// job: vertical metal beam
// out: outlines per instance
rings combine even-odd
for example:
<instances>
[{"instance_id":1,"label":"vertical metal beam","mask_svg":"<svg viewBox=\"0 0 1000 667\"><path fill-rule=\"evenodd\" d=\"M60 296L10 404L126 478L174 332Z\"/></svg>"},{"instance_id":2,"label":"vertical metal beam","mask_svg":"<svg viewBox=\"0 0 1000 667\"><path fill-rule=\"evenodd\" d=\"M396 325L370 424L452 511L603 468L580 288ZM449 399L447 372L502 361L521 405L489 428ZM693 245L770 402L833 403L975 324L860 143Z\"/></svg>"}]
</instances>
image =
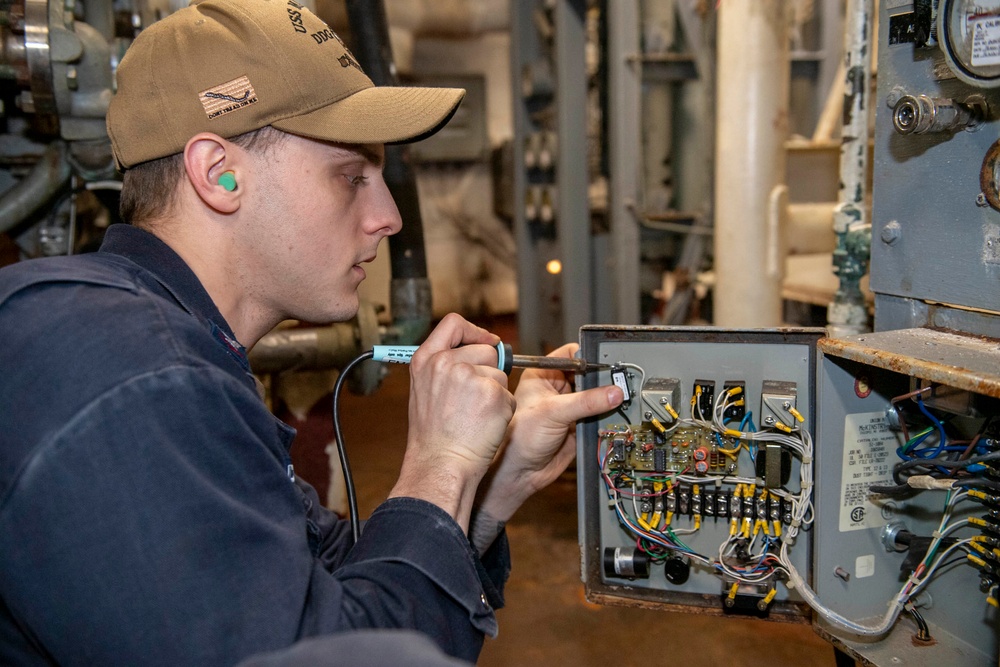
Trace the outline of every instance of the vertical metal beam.
<instances>
[{"instance_id":1,"label":"vertical metal beam","mask_svg":"<svg viewBox=\"0 0 1000 667\"><path fill-rule=\"evenodd\" d=\"M518 331L520 347L524 353L535 354L541 351L541 310L539 282L539 256L525 214L527 179L525 168L525 140L531 128L522 85L524 65L538 57L538 49L534 38L535 30L533 19L536 3L532 0L512 0L510 9L511 43L511 69L514 131L513 152L514 228L517 251L518 313Z\"/></svg>"},{"instance_id":2,"label":"vertical metal beam","mask_svg":"<svg viewBox=\"0 0 1000 667\"><path fill-rule=\"evenodd\" d=\"M790 77L790 57L788 4L781 0L727 0L720 5L718 21L718 114L716 123L715 256L714 324L729 327L766 327L780 325L782 318L781 282L784 259L778 251L782 235L774 215L776 194L780 199L779 185L784 182L785 160L784 143L787 136Z\"/></svg>"},{"instance_id":3,"label":"vertical metal beam","mask_svg":"<svg viewBox=\"0 0 1000 667\"><path fill-rule=\"evenodd\" d=\"M590 220L588 198L586 113L587 105L587 76L585 59L586 19L586 0L561 0L556 4L555 17L558 155L556 180L558 196L557 229L563 266L561 277L562 319L562 337L564 341L577 341L580 326L592 322L593 303Z\"/></svg>"},{"instance_id":4,"label":"vertical metal beam","mask_svg":"<svg viewBox=\"0 0 1000 667\"><path fill-rule=\"evenodd\" d=\"M639 241L639 227L635 212L640 205L639 194L641 155L640 137L641 109L641 74L638 0L610 0L606 3L608 27L608 77L610 122L608 127L609 153L609 216L611 231L612 266L617 322L624 324L640 324Z\"/></svg>"}]
</instances>

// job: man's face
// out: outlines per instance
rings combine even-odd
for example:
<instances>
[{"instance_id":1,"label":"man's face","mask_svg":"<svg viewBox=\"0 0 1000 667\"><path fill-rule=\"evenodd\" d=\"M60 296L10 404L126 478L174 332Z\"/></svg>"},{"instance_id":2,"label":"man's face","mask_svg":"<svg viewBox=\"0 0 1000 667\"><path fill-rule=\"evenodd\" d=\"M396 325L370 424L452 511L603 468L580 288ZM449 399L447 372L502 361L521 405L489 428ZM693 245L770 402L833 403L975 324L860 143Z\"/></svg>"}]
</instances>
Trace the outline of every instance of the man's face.
<instances>
[{"instance_id":1,"label":"man's face","mask_svg":"<svg viewBox=\"0 0 1000 667\"><path fill-rule=\"evenodd\" d=\"M366 275L362 265L374 259L380 240L401 230L400 216L382 176L383 146L346 146L289 135L287 140L254 157L255 169L243 206L249 206L248 227L239 231L247 246L241 254L240 280L253 307L261 307L264 318L273 313L278 319L293 318L315 323L348 320L356 314L359 302L357 288Z\"/></svg>"}]
</instances>

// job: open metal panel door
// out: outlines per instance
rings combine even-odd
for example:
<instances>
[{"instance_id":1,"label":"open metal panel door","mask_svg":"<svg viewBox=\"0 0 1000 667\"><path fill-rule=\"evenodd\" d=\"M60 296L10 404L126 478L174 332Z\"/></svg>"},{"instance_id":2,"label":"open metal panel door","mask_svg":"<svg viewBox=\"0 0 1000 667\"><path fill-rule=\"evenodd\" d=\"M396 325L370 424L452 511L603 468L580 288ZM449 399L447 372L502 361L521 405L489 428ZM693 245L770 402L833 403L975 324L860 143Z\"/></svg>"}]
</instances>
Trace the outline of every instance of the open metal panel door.
<instances>
[{"instance_id":1,"label":"open metal panel door","mask_svg":"<svg viewBox=\"0 0 1000 667\"><path fill-rule=\"evenodd\" d=\"M998 650L995 564L996 508L995 492L990 469L970 466L955 489L911 489L895 494L872 493L872 487L891 488L911 474L902 464L906 458L918 464L923 451L932 455L937 447L935 420L946 429L946 450L953 448L956 459L974 446L973 457L996 451L998 431L992 419L1000 405L1000 351L995 343L976 337L923 329L908 329L821 340L817 392L820 409L817 431L815 553L813 583L818 599L827 610L869 627L885 625L889 603L906 593L921 621L904 609L886 632L865 639L817 613L817 631L842 650L869 665L996 665ZM930 639L921 639L920 623L925 623ZM919 568L921 574L909 584L911 573ZM930 469L945 482L945 471Z\"/></svg>"}]
</instances>

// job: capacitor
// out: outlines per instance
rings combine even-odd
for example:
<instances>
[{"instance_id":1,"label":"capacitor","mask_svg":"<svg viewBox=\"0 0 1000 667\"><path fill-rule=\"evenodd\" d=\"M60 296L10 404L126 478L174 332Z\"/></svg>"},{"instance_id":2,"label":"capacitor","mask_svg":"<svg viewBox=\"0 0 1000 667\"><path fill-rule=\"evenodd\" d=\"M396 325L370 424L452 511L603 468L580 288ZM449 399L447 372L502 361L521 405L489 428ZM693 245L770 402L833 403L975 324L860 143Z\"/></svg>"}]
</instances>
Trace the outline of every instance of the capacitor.
<instances>
[{"instance_id":1,"label":"capacitor","mask_svg":"<svg viewBox=\"0 0 1000 667\"><path fill-rule=\"evenodd\" d=\"M708 473L709 467L708 461L704 460L696 460L694 466L696 474L703 475Z\"/></svg>"},{"instance_id":2,"label":"capacitor","mask_svg":"<svg viewBox=\"0 0 1000 667\"><path fill-rule=\"evenodd\" d=\"M709 456L709 450L705 447L698 447L693 450L692 455L695 461L707 461Z\"/></svg>"},{"instance_id":3,"label":"capacitor","mask_svg":"<svg viewBox=\"0 0 1000 667\"><path fill-rule=\"evenodd\" d=\"M677 556L667 560L664 565L664 573L667 580L674 585L681 585L687 582L690 575L690 562L688 558L683 556Z\"/></svg>"},{"instance_id":4,"label":"capacitor","mask_svg":"<svg viewBox=\"0 0 1000 667\"><path fill-rule=\"evenodd\" d=\"M639 578L648 578L650 571L650 560L647 554L635 548L627 547L605 547L604 552L603 563L606 576L610 577L634 579Z\"/></svg>"}]
</instances>

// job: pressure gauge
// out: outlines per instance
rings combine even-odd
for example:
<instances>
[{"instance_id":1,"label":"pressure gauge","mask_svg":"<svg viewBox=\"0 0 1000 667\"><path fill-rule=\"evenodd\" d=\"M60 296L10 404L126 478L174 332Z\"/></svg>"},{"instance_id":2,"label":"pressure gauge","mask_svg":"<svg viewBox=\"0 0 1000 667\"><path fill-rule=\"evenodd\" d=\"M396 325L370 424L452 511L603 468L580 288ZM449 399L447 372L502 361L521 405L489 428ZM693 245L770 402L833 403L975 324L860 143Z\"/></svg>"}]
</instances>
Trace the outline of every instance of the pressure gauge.
<instances>
[{"instance_id":1,"label":"pressure gauge","mask_svg":"<svg viewBox=\"0 0 1000 667\"><path fill-rule=\"evenodd\" d=\"M942 0L938 12L937 36L949 67L960 80L974 86L985 88L1000 87L1000 0Z\"/></svg>"}]
</instances>

